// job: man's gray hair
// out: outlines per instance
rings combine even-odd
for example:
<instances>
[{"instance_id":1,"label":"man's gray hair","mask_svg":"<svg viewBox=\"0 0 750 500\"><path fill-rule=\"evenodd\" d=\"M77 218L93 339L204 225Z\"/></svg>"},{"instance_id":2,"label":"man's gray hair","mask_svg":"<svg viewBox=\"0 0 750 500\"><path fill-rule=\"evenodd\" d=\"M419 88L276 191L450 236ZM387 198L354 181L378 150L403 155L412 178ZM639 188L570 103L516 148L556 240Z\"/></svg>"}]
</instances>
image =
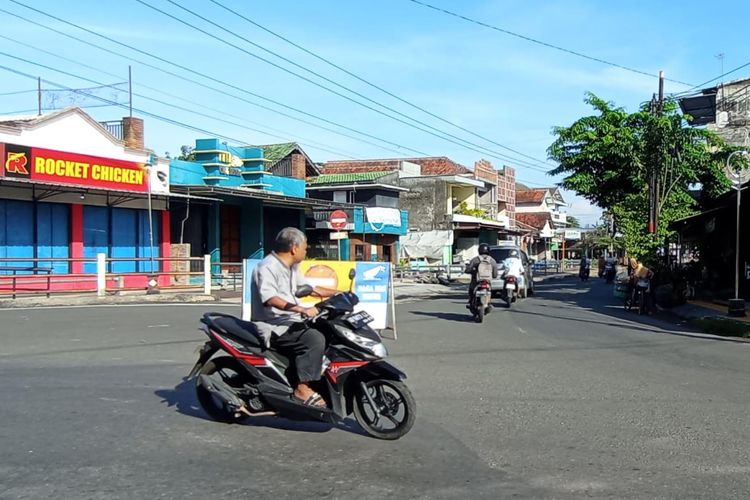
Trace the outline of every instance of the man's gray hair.
<instances>
[{"instance_id":1,"label":"man's gray hair","mask_svg":"<svg viewBox=\"0 0 750 500\"><path fill-rule=\"evenodd\" d=\"M300 230L294 227L286 227L278 233L275 239L275 250L281 252L289 252L294 245L300 246L307 241L305 234Z\"/></svg>"}]
</instances>

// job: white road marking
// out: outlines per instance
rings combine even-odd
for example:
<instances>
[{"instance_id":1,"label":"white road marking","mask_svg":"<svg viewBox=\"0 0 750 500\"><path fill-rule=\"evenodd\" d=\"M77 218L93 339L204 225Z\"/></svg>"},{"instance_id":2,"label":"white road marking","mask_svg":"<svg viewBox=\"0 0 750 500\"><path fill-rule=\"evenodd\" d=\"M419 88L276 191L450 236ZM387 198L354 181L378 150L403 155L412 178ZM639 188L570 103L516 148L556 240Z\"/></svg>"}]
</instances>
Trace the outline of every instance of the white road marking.
<instances>
[{"instance_id":1,"label":"white road marking","mask_svg":"<svg viewBox=\"0 0 750 500\"><path fill-rule=\"evenodd\" d=\"M167 328L171 325L165 324L161 324L157 325L148 325L147 328Z\"/></svg>"}]
</instances>

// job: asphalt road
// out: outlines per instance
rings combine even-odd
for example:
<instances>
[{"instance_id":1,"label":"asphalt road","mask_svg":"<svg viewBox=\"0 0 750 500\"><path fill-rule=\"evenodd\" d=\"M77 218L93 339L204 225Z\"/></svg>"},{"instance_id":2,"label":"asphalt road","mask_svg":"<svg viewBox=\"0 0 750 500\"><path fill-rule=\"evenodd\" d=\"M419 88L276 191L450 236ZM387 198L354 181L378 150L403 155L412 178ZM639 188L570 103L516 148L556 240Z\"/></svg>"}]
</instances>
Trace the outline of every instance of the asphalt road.
<instances>
[{"instance_id":1,"label":"asphalt road","mask_svg":"<svg viewBox=\"0 0 750 500\"><path fill-rule=\"evenodd\" d=\"M698 338L665 323L620 311L606 286L597 279L583 285L570 280L538 284L537 296L515 304L510 311L499 306L481 325L470 322L461 295L398 305L399 340L388 342L393 361L409 373L408 383L418 403L418 418L412 431L396 443L365 437L351 421L339 427L266 418L246 425L225 425L209 421L197 407L191 384L182 382L204 337L197 329L197 317L210 306L124 306L0 311L0 498L350 498L583 498L747 498L750 491L750 432L747 425L750 345Z\"/></svg>"}]
</instances>

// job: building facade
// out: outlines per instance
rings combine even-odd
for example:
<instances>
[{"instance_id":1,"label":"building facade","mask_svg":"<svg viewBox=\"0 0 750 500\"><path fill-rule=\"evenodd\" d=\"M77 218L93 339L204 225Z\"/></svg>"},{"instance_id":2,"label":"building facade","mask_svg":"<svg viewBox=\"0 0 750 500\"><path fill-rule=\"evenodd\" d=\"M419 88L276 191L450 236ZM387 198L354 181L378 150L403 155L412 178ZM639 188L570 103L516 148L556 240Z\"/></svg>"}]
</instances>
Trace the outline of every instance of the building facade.
<instances>
[{"instance_id":1,"label":"building facade","mask_svg":"<svg viewBox=\"0 0 750 500\"><path fill-rule=\"evenodd\" d=\"M400 195L401 208L408 212L408 234L402 236L402 257L409 259L424 259L431 263L448 264L468 260L476 254L479 243L486 242L494 245L499 239L514 233L507 210L510 190L504 192L504 201L500 200L498 187L501 181L497 172L487 161L479 162L473 171L445 157L427 157L327 162L320 171L327 174L378 173L388 173L393 184L405 189ZM440 253L433 250L437 240L444 248Z\"/></svg>"},{"instance_id":2,"label":"building facade","mask_svg":"<svg viewBox=\"0 0 750 500\"><path fill-rule=\"evenodd\" d=\"M79 108L67 108L53 113L30 117L0 117L0 278L16 275L13 286L8 279L0 279L0 287L6 292L11 285L21 292L44 288L55 290L94 290L96 285L87 274L96 272L96 255L102 253L108 258L107 271L118 277L123 288L144 288L152 275L158 275L158 283L169 285L169 262L159 262L160 257L170 255L169 200L173 198L169 188L169 166L166 160L156 158L143 144L143 121L130 117L120 120L120 129L127 140L121 140Z\"/></svg>"},{"instance_id":3,"label":"building facade","mask_svg":"<svg viewBox=\"0 0 750 500\"><path fill-rule=\"evenodd\" d=\"M309 178L307 188L308 196L315 199L330 201L349 216L349 224L346 229L347 237L341 240L331 240L330 211L318 209L308 221L308 236L313 246L312 251L314 256L331 259L340 256L343 260L398 262L399 248L399 237L406 234L409 222L407 211L400 209L400 196L409 190L398 185L398 173L384 171L380 172L367 172L324 174Z\"/></svg>"},{"instance_id":4,"label":"building facade","mask_svg":"<svg viewBox=\"0 0 750 500\"><path fill-rule=\"evenodd\" d=\"M210 255L213 263L235 264L246 258L263 258L272 248L272 242L280 229L290 226L304 229L307 213L320 203L306 198L305 176L316 168L307 155L294 143L259 146L233 146L213 138L196 140L192 161L171 160L172 190L185 194L197 195L215 200L211 202L186 201L173 204L172 215L173 241L188 245L191 256Z\"/></svg>"}]
</instances>

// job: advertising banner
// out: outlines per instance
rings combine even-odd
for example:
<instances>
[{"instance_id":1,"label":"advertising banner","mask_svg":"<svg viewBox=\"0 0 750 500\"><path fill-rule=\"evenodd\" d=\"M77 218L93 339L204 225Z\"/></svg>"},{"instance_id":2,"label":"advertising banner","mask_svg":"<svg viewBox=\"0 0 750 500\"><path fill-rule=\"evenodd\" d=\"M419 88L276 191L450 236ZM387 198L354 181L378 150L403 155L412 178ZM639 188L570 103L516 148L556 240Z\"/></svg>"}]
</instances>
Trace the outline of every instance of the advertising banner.
<instances>
[{"instance_id":1,"label":"advertising banner","mask_svg":"<svg viewBox=\"0 0 750 500\"><path fill-rule=\"evenodd\" d=\"M393 329L395 334L395 320L393 312L392 271L389 263L375 262L329 261L311 261L302 261L300 265L300 270L311 285L347 292L351 289L358 297L360 301L355 310L363 310L368 312L375 320L369 325L376 330ZM259 261L255 259L245 259L243 263L243 287L242 318L249 321L251 316L252 270ZM318 297L307 297L302 300L302 304L311 306L320 301ZM356 277L352 283L349 278L350 269L355 269Z\"/></svg>"},{"instance_id":2,"label":"advertising banner","mask_svg":"<svg viewBox=\"0 0 750 500\"><path fill-rule=\"evenodd\" d=\"M1 163L0 174L6 177L57 184L65 184L85 187L140 192L148 192L149 176L144 164L120 160L102 158L85 155L10 144L5 144Z\"/></svg>"}]
</instances>

